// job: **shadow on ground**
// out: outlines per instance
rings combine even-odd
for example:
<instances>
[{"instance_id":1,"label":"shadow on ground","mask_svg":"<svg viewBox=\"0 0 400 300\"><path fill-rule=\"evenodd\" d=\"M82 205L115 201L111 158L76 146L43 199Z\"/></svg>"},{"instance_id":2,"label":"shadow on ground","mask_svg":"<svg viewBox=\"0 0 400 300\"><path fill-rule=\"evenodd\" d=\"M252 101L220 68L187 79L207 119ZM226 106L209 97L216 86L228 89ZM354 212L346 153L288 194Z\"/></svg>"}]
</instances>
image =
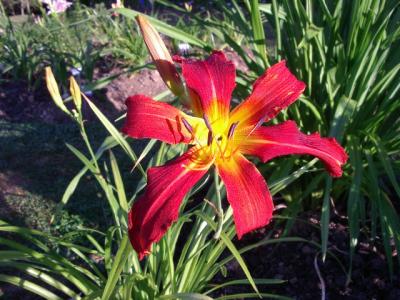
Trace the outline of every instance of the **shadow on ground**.
<instances>
[{"instance_id":1,"label":"shadow on ground","mask_svg":"<svg viewBox=\"0 0 400 300\"><path fill-rule=\"evenodd\" d=\"M65 143L72 144L84 153L87 153L81 140L79 132L75 124L69 123L60 124L36 123L15 123L0 120L0 219L8 221L15 225L26 226L46 231L49 231L49 221L68 184L84 165L66 148ZM108 205L93 177L87 174L82 179L75 193L66 207L67 211L71 214L79 215L84 223L97 227L107 226ZM123 153L116 148L115 153L118 159L121 170L127 183L132 182L131 186L126 187L128 191L133 190L138 178L136 173L130 174L131 165ZM107 135L106 130L97 123L87 124L88 134L95 149L99 146ZM137 142L134 147L137 152L144 148L145 142Z\"/></svg>"}]
</instances>

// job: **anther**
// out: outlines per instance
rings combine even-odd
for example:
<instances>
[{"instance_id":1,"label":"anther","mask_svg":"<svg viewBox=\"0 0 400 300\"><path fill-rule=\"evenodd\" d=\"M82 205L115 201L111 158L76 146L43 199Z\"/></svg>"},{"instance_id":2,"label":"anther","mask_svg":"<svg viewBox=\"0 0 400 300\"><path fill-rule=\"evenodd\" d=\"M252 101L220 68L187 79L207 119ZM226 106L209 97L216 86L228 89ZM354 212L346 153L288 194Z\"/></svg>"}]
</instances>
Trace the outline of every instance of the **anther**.
<instances>
[{"instance_id":1,"label":"anther","mask_svg":"<svg viewBox=\"0 0 400 300\"><path fill-rule=\"evenodd\" d=\"M260 119L257 124L256 123L255 129L257 129L265 122L266 118L267 117L264 117Z\"/></svg>"},{"instance_id":2,"label":"anther","mask_svg":"<svg viewBox=\"0 0 400 300\"><path fill-rule=\"evenodd\" d=\"M211 131L209 131L208 134L207 146L210 146L212 142L213 138L213 135Z\"/></svg>"},{"instance_id":3,"label":"anther","mask_svg":"<svg viewBox=\"0 0 400 300\"><path fill-rule=\"evenodd\" d=\"M210 123L208 118L206 114L203 114L203 118L205 122L205 124L209 131L212 132L212 130L211 123Z\"/></svg>"},{"instance_id":4,"label":"anther","mask_svg":"<svg viewBox=\"0 0 400 300\"><path fill-rule=\"evenodd\" d=\"M231 124L229 129L228 132L228 139L231 139L233 136L235 130L239 122L236 122Z\"/></svg>"},{"instance_id":5,"label":"anther","mask_svg":"<svg viewBox=\"0 0 400 300\"><path fill-rule=\"evenodd\" d=\"M183 124L188 131L193 134L193 129L192 127L186 119L182 117L182 119L181 119Z\"/></svg>"},{"instance_id":6,"label":"anther","mask_svg":"<svg viewBox=\"0 0 400 300\"><path fill-rule=\"evenodd\" d=\"M261 118L254 127L248 134L247 137L249 136L264 123L267 117L266 116L262 118Z\"/></svg>"}]
</instances>

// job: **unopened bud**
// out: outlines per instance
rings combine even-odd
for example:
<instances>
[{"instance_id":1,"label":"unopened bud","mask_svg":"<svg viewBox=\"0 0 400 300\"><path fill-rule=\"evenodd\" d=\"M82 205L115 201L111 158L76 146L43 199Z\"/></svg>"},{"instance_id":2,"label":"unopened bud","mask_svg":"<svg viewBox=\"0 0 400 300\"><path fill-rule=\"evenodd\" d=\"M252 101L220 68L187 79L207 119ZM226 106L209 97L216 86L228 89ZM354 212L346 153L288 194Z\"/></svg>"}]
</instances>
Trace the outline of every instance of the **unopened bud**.
<instances>
[{"instance_id":1,"label":"unopened bud","mask_svg":"<svg viewBox=\"0 0 400 300\"><path fill-rule=\"evenodd\" d=\"M60 94L57 83L55 79L52 71L50 67L46 67L45 69L46 77L46 82L48 90L55 104L64 112L69 115L71 115L71 114L65 105Z\"/></svg>"},{"instance_id":2,"label":"unopened bud","mask_svg":"<svg viewBox=\"0 0 400 300\"><path fill-rule=\"evenodd\" d=\"M74 77L71 76L70 79L70 92L74 103L76 107L79 112L81 111L82 103L81 92L79 86L74 78Z\"/></svg>"},{"instance_id":3,"label":"unopened bud","mask_svg":"<svg viewBox=\"0 0 400 300\"><path fill-rule=\"evenodd\" d=\"M191 12L193 7L192 5L192 1L188 2L184 2L184 6L186 10L186 11Z\"/></svg>"},{"instance_id":4,"label":"unopened bud","mask_svg":"<svg viewBox=\"0 0 400 300\"><path fill-rule=\"evenodd\" d=\"M147 47L159 73L165 83L170 90L178 97L183 98L184 92L184 88L183 83L171 57L171 56L164 43L157 31L143 15L138 15L136 18L142 33L144 41Z\"/></svg>"}]
</instances>

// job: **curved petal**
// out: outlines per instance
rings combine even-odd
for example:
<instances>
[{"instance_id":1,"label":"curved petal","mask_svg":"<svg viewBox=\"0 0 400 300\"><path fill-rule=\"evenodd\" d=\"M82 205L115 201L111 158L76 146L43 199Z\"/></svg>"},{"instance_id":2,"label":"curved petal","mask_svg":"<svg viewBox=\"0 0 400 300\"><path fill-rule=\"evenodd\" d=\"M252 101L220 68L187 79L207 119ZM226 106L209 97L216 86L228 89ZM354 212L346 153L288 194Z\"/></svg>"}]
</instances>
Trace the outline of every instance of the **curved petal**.
<instances>
[{"instance_id":1,"label":"curved petal","mask_svg":"<svg viewBox=\"0 0 400 300\"><path fill-rule=\"evenodd\" d=\"M286 66L285 61L281 61L268 69L266 71L262 76L258 78L253 87L253 91L249 97L232 111L231 116L231 122L239 122L239 127L253 127L274 118L281 110L287 107L297 99L305 89L305 84L297 79Z\"/></svg>"},{"instance_id":2,"label":"curved petal","mask_svg":"<svg viewBox=\"0 0 400 300\"><path fill-rule=\"evenodd\" d=\"M186 114L171 105L157 101L143 95L136 95L128 98L126 102L127 108L127 115L125 123L122 129L122 132L134 138L150 138L157 139L170 144L185 143L190 143L194 142L194 137L202 132L208 132L203 119L193 117ZM189 123L191 128L189 129L185 125L183 119Z\"/></svg>"},{"instance_id":3,"label":"curved petal","mask_svg":"<svg viewBox=\"0 0 400 300\"><path fill-rule=\"evenodd\" d=\"M307 154L315 156L323 161L327 170L332 176L337 177L342 175L342 165L347 161L348 157L343 148L338 144L334 138L321 138L319 134L315 133L310 135L304 134L298 130L295 121L287 121L281 124L267 127L261 127L254 131L254 133L242 142L239 149L243 153L257 156L264 162L276 157L291 154Z\"/></svg>"},{"instance_id":4,"label":"curved petal","mask_svg":"<svg viewBox=\"0 0 400 300\"><path fill-rule=\"evenodd\" d=\"M129 236L132 246L138 252L140 260L147 255L152 244L160 240L171 224L174 221L178 218L179 208L184 196L193 186L208 170L210 163L208 157L203 155L197 148L191 148L187 153L163 166L150 168L148 171L148 182L144 194L135 202L130 211L128 217L128 226Z\"/></svg>"},{"instance_id":5,"label":"curved petal","mask_svg":"<svg viewBox=\"0 0 400 300\"><path fill-rule=\"evenodd\" d=\"M233 214L236 227L236 231L239 239L246 233L255 229L259 228L268 224L272 218L273 206L272 198L269 191L266 183L263 177L252 163L240 154L235 154L230 160L219 163L217 166L218 171L226 187L227 195L228 200L233 209Z\"/></svg>"},{"instance_id":6,"label":"curved petal","mask_svg":"<svg viewBox=\"0 0 400 300\"><path fill-rule=\"evenodd\" d=\"M219 119L227 120L229 113L229 109L232 91L235 89L235 67L232 61L228 61L222 51L214 51L207 60L202 60L182 59L182 73L188 87L198 95L203 112L207 115L210 121L213 122Z\"/></svg>"}]
</instances>

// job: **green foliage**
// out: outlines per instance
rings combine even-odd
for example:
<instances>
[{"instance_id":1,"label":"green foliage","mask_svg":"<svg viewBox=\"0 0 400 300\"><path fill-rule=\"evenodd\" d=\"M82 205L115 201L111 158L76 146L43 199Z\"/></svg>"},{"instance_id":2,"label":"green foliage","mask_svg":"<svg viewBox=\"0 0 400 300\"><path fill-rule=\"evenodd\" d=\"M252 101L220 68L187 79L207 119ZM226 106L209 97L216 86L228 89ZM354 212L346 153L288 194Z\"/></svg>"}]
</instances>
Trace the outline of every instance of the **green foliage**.
<instances>
[{"instance_id":1,"label":"green foliage","mask_svg":"<svg viewBox=\"0 0 400 300\"><path fill-rule=\"evenodd\" d=\"M325 197L330 194L347 199L350 234L350 255L354 252L361 226L365 226L370 215L375 214L373 202L378 201L369 191L370 181L363 167L368 164L367 154L379 165L376 179L384 184L376 189L382 197L396 199L400 194L396 187L398 183L393 175L390 180L386 180L390 173L400 169L394 158L400 150L399 125L400 100L398 76L400 68L400 60L395 49L399 46L400 29L398 25L400 18L398 1L339 1L335 4L322 1L315 3L308 1L283 1L279 7L274 0L275 6L287 13L285 18L274 18L276 29L281 32L281 48L277 47L277 53L286 58L289 64L307 84L305 98L313 103L322 119L312 118L312 111L303 106L299 120L304 127L310 130L319 130L335 137L345 145L350 157L345 177L334 182L332 194L329 188L325 190ZM396 240L396 248L400 241L394 231L400 219L395 212L390 219L388 226L392 229L390 236ZM388 215L380 211L381 231L386 226L384 220L388 220ZM325 222L322 231L323 241L327 239L328 226ZM384 186L392 186L396 192L391 191ZM325 215L330 214L327 208ZM295 110L292 116L296 118Z\"/></svg>"},{"instance_id":2,"label":"green foliage","mask_svg":"<svg viewBox=\"0 0 400 300\"><path fill-rule=\"evenodd\" d=\"M274 62L285 58L291 70L307 84L307 89L298 102L279 116L279 120L293 119L307 132L317 131L335 137L345 146L350 158L342 178L334 180L324 175L314 159L305 166L303 158L291 158L261 166L262 173L271 174L269 184L273 194L280 193L288 204L283 216L288 219L285 232L289 232L293 219L303 206L321 207L321 231L322 245L317 245L325 256L329 251L328 234L331 200L344 202L349 220L351 258L362 230L375 240L380 233L388 260L389 271L393 274L392 248L400 249L400 220L392 202L400 196L400 187L398 182L400 138L398 113L400 109L399 90L400 57L396 54L400 35L398 1L380 0L334 1L286 0L263 4L250 0L244 0L243 5L234 0L228 9L223 0L215 3L220 9L218 14L192 15L167 1L158 1L194 18L187 24L182 16L175 27L155 18L148 17L157 29L174 40L186 42L202 50L228 46L236 51L248 68L247 72L238 71L236 97L243 99L250 92L251 82ZM155 244L149 256L142 264L130 247L127 235L127 211L146 184L146 168L158 165L182 152L184 148L151 142L139 153L91 101L85 99L109 135L98 148L94 148L85 127L80 110L72 114L86 146L85 151L73 144L67 146L84 167L71 181L62 198L59 211L66 205L87 172L95 179L108 204L112 225L103 231L84 228L80 220L67 217L59 219L59 231L68 231L64 236L58 237L1 222L0 230L25 241L19 242L7 237L1 239L0 267L15 268L25 275L15 276L0 274L0 280L19 286L48 299L60 297L82 297L86 299L174 299L207 299L210 293L228 285L249 284L256 293L224 296L220 299L256 297L259 284L281 283L271 280L253 279L241 255L257 246L272 243L306 241L296 238L266 239L238 250L231 241L234 236L231 210L224 211L224 219L217 220L214 208L205 202L193 203L194 195L205 186L210 186L205 198L214 202L225 193L217 180L211 181L208 176L185 198L180 217L159 243ZM53 65L59 80L65 82L68 67L83 67L86 80L92 80L94 66L101 56L110 55L124 63L143 63L144 44L135 37L138 32L133 18L140 12L118 8L119 17L113 19L108 13L79 7L70 16L46 17L46 28L25 28L1 17L0 24L5 33L0 39L0 46L7 50L0 54L3 73L14 78L25 78L31 82L45 62ZM231 259L237 259L247 279L211 286L212 280ZM139 177L137 181L128 183L135 189L129 193L121 162L113 153L121 149ZM71 233L78 232L86 240L70 241ZM264 44L272 38L276 39L270 48ZM220 230L220 239L213 239L212 235ZM65 40L59 39L60 34L66 35ZM36 45L47 45L44 50ZM280 296L266 295L271 298Z\"/></svg>"},{"instance_id":3,"label":"green foliage","mask_svg":"<svg viewBox=\"0 0 400 300\"><path fill-rule=\"evenodd\" d=\"M243 6L233 0L232 7L228 9L223 1L218 1L222 17L201 20L197 19L200 24L220 40L219 45L227 45L237 52L249 69L247 73L238 72L238 96L242 98L249 93L250 83L264 71L264 63L270 64L284 58L291 69L308 86L299 101L290 107L286 113L281 114L280 119L292 118L308 132L318 131L325 135L334 136L345 147L351 158L341 179L326 178L324 183L318 176L319 186L323 191L323 200L321 222L322 230L321 234L324 254L328 246L328 231L331 198L341 201L347 200L351 244L350 255L354 252L361 228L368 231L372 239L376 238L377 228L381 229L385 244L392 238L398 251L400 242L396 229L400 221L398 213L394 211L388 216L383 209L377 210L384 203L392 201L400 196L397 175L400 167L398 160L400 141L400 125L398 115L400 111L400 84L398 79L400 68L400 58L397 54L400 41L400 14L398 1L324 1L295 0L273 1L269 4L260 4L256 1L245 0ZM307 190L311 179L301 180L284 194L289 204L288 210L291 215L299 211L298 202L308 198L297 191ZM173 37L201 47L207 51L210 45L194 43L185 35L169 34ZM266 53L264 41L274 38L273 51ZM291 159L285 166L292 168L302 161ZM372 161L375 171L369 174L364 170ZM260 22L272 25L264 32ZM388 256L388 265L392 269L392 258ZM376 190L371 194L371 179ZM273 162L274 174L280 174ZM232 38L232 31L236 32L236 37ZM318 202L312 201L314 209ZM293 195L298 195L296 200Z\"/></svg>"},{"instance_id":4,"label":"green foliage","mask_svg":"<svg viewBox=\"0 0 400 300\"><path fill-rule=\"evenodd\" d=\"M119 61L124 70L140 64L144 64L147 54L142 40L138 38L136 22L112 16L112 13L103 6L99 6L95 9L76 4L67 13L46 15L43 11L41 19L28 18L24 21L20 21L7 17L4 10L0 10L0 46L2 50L0 54L0 71L5 79L24 80L31 86L36 86L43 78L42 72L45 66L51 66L57 79L66 89L66 83L71 70L75 69L80 70L80 78L87 87L86 89L100 88L95 84L93 84L95 67L107 57L111 57Z\"/></svg>"},{"instance_id":5,"label":"green foliage","mask_svg":"<svg viewBox=\"0 0 400 300\"><path fill-rule=\"evenodd\" d=\"M58 233L56 234L63 235L64 235L71 232L78 232L78 228L83 227L84 222L80 216L78 215L72 215L66 211L62 211L57 217L52 225L52 229Z\"/></svg>"},{"instance_id":6,"label":"green foliage","mask_svg":"<svg viewBox=\"0 0 400 300\"><path fill-rule=\"evenodd\" d=\"M0 36L0 43L2 50L0 53L0 61L2 65L0 71L4 74L9 74L14 78L18 78L25 79L31 82L35 73L39 69L40 60L39 49L38 45L32 45L31 41L29 37L29 33L21 33L23 26L19 30L10 20L0 29L4 32Z\"/></svg>"},{"instance_id":7,"label":"green foliage","mask_svg":"<svg viewBox=\"0 0 400 300\"><path fill-rule=\"evenodd\" d=\"M100 14L98 11L99 14L97 18L93 19L94 25L96 29L95 33L98 40L105 47L102 51L102 56L110 56L119 62L122 66L126 67L144 64L148 59L147 54L147 50L142 39L139 36L139 30L135 21L117 16L114 18L109 16L111 14Z\"/></svg>"}]
</instances>

